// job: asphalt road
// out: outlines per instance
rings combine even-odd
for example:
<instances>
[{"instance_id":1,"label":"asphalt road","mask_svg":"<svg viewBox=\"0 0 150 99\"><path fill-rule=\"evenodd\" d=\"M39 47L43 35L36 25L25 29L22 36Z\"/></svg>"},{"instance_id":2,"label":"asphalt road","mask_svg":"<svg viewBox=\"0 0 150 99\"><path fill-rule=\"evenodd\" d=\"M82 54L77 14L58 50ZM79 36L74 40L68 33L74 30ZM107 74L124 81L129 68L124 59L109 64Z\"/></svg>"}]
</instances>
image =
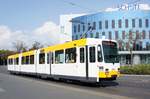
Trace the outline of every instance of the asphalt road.
<instances>
[{"instance_id":1,"label":"asphalt road","mask_svg":"<svg viewBox=\"0 0 150 99\"><path fill-rule=\"evenodd\" d=\"M95 86L90 84L80 83L64 82L48 80L45 80L33 77L24 76L12 75L8 73L7 72L5 67L0 67L0 99L133 99L150 99L150 76L131 76L125 75L113 82L103 82L103 87L101 86Z\"/></svg>"}]
</instances>

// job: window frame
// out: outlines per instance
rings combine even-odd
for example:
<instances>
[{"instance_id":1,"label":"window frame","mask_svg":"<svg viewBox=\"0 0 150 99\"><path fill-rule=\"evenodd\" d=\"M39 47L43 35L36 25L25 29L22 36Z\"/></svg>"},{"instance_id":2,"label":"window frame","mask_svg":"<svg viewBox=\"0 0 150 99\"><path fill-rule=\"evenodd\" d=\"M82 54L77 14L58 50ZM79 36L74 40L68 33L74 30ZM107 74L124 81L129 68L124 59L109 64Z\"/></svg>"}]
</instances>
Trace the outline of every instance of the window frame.
<instances>
[{"instance_id":1,"label":"window frame","mask_svg":"<svg viewBox=\"0 0 150 99\"><path fill-rule=\"evenodd\" d=\"M80 53L80 58L79 56L80 63L85 63L85 48L84 47L80 47L79 49ZM83 49L83 54L81 54L81 49ZM81 60L82 58L82 62ZM82 55L84 56L81 56Z\"/></svg>"},{"instance_id":2,"label":"window frame","mask_svg":"<svg viewBox=\"0 0 150 99\"><path fill-rule=\"evenodd\" d=\"M45 53L39 53L39 60L38 60L39 64L45 64L45 57L46 56ZM42 56L41 56L42 55ZM41 57L42 57L42 58ZM43 57L44 57L44 58ZM43 58L43 59L42 59Z\"/></svg>"},{"instance_id":3,"label":"window frame","mask_svg":"<svg viewBox=\"0 0 150 99\"><path fill-rule=\"evenodd\" d=\"M108 29L109 25L109 24L108 20L105 20L105 29Z\"/></svg>"},{"instance_id":4,"label":"window frame","mask_svg":"<svg viewBox=\"0 0 150 99\"><path fill-rule=\"evenodd\" d=\"M102 51L102 47L103 46L99 45L97 47L97 61L99 62L103 62L103 56ZM98 50L99 52L98 48L99 46L100 48L101 60L99 60L99 53Z\"/></svg>"},{"instance_id":5,"label":"window frame","mask_svg":"<svg viewBox=\"0 0 150 99\"><path fill-rule=\"evenodd\" d=\"M64 64L65 58L64 53L64 49L60 50L56 50L55 52L55 60L55 64ZM61 52L62 50L63 58L63 62L60 61L61 58L59 57L60 58L56 58L56 56L60 54L59 52ZM56 59L60 59L58 60L56 60ZM56 62L57 61L59 62Z\"/></svg>"},{"instance_id":6,"label":"window frame","mask_svg":"<svg viewBox=\"0 0 150 99\"><path fill-rule=\"evenodd\" d=\"M101 31L102 27L102 21L99 21L99 28Z\"/></svg>"},{"instance_id":7,"label":"window frame","mask_svg":"<svg viewBox=\"0 0 150 99\"><path fill-rule=\"evenodd\" d=\"M89 62L92 63L96 62L96 50L95 46L90 46L89 49ZM91 51L91 47L92 49L93 47L95 52ZM93 53L94 53L94 54L93 55Z\"/></svg>"},{"instance_id":8,"label":"window frame","mask_svg":"<svg viewBox=\"0 0 150 99\"><path fill-rule=\"evenodd\" d=\"M120 18L118 21L118 28L122 28L122 20Z\"/></svg>"},{"instance_id":9,"label":"window frame","mask_svg":"<svg viewBox=\"0 0 150 99\"><path fill-rule=\"evenodd\" d=\"M77 61L77 49L78 48L75 47L66 49L65 50L65 63L76 63ZM68 58L66 56L69 55L69 57L71 53L72 56ZM73 51L74 51L74 52L73 53ZM68 59L68 60L67 61L67 59Z\"/></svg>"},{"instance_id":10,"label":"window frame","mask_svg":"<svg viewBox=\"0 0 150 99\"><path fill-rule=\"evenodd\" d=\"M35 60L35 55L31 55L29 56L30 58L29 57L30 63L29 64L33 65L35 63L34 60L35 62L34 58Z\"/></svg>"}]
</instances>

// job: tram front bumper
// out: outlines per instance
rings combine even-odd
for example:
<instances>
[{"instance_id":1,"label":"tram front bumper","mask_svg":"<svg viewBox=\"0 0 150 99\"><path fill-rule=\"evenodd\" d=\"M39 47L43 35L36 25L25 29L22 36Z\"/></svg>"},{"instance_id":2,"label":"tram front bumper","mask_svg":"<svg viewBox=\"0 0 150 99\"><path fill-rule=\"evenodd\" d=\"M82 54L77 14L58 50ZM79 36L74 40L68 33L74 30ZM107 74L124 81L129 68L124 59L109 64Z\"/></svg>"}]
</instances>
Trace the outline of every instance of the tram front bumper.
<instances>
[{"instance_id":1,"label":"tram front bumper","mask_svg":"<svg viewBox=\"0 0 150 99\"><path fill-rule=\"evenodd\" d=\"M100 71L99 72L99 78L102 79L100 78L104 79L102 78L106 79L104 78L108 79L111 78L109 79L114 78L116 78L120 76L120 72L118 71L112 70L108 72Z\"/></svg>"}]
</instances>

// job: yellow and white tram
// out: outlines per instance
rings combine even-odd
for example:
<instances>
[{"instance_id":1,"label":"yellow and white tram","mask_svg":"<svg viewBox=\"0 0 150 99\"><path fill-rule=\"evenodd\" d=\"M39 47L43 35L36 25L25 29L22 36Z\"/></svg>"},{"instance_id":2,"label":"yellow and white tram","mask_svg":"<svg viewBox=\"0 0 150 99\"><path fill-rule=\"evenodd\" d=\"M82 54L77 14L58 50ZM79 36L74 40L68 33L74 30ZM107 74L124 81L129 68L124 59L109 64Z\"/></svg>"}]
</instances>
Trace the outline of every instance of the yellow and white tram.
<instances>
[{"instance_id":1,"label":"yellow and white tram","mask_svg":"<svg viewBox=\"0 0 150 99\"><path fill-rule=\"evenodd\" d=\"M110 40L105 40L92 38L88 38L86 39L82 39L69 42L66 42L66 43L39 49L37 50L30 51L17 54L9 56L8 59L8 71L13 72L11 73L16 73L21 74L19 73L34 75L50 77L60 79L69 79L82 81L91 82L99 82L103 79L108 80L115 80L120 74L120 65L118 57L118 52L117 45L116 41Z\"/></svg>"}]
</instances>

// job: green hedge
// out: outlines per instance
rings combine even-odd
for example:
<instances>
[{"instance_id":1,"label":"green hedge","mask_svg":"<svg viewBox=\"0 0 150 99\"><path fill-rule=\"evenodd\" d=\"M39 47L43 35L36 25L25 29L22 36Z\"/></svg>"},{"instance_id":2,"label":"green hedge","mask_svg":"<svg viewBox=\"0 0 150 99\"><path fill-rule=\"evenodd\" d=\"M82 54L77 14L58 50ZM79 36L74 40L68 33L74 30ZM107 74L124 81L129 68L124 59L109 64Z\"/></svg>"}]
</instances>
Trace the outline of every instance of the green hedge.
<instances>
[{"instance_id":1,"label":"green hedge","mask_svg":"<svg viewBox=\"0 0 150 99\"><path fill-rule=\"evenodd\" d=\"M120 70L122 74L139 74L146 75L150 75L150 64L140 64L140 65L126 66L121 66Z\"/></svg>"}]
</instances>

